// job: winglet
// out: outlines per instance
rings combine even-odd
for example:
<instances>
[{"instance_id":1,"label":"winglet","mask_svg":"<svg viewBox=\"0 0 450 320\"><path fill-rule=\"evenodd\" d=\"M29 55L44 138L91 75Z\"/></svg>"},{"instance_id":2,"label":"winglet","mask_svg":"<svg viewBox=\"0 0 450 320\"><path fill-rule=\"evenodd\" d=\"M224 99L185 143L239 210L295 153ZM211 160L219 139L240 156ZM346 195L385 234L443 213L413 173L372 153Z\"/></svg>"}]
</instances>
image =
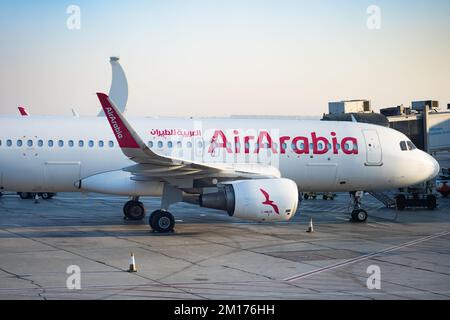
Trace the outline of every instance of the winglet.
<instances>
[{"instance_id":1,"label":"winglet","mask_svg":"<svg viewBox=\"0 0 450 320\"><path fill-rule=\"evenodd\" d=\"M99 99L102 106L104 112L109 122L117 140L121 148L125 148L134 149L140 148L139 144L133 135L136 133L130 132L129 128L131 128L123 116L115 105L107 95L103 93L96 93Z\"/></svg>"},{"instance_id":2,"label":"winglet","mask_svg":"<svg viewBox=\"0 0 450 320\"><path fill-rule=\"evenodd\" d=\"M29 116L29 115L25 107L23 106L19 106L18 108L21 115L24 116Z\"/></svg>"}]
</instances>

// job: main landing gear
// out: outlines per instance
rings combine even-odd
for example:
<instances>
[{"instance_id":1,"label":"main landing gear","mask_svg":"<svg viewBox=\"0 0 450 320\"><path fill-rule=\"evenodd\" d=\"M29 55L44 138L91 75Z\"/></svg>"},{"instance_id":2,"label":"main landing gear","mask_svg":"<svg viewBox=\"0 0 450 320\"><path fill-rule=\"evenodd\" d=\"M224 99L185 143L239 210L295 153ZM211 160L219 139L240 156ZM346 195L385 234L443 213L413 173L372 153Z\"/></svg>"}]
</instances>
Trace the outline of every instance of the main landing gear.
<instances>
[{"instance_id":1,"label":"main landing gear","mask_svg":"<svg viewBox=\"0 0 450 320\"><path fill-rule=\"evenodd\" d=\"M172 232L174 231L175 221L174 217L170 212L163 210L156 210L150 215L149 220L149 224L153 231L155 231L161 233L167 233Z\"/></svg>"},{"instance_id":2,"label":"main landing gear","mask_svg":"<svg viewBox=\"0 0 450 320\"><path fill-rule=\"evenodd\" d=\"M357 192L350 192L351 202L351 203L353 207L351 214L352 221L361 223L366 221L368 217L368 212L361 208L361 199L363 194L362 190Z\"/></svg>"},{"instance_id":3,"label":"main landing gear","mask_svg":"<svg viewBox=\"0 0 450 320\"><path fill-rule=\"evenodd\" d=\"M149 224L153 232L165 233L174 232L175 222L175 217L168 211L169 205L182 201L183 192L179 189L172 186L166 183L164 186L161 204L161 209L153 212L152 213L149 218ZM129 201L124 205L123 210L126 219L131 220L142 220L145 216L145 209L143 204L139 201L139 197L133 197L133 199Z\"/></svg>"},{"instance_id":4,"label":"main landing gear","mask_svg":"<svg viewBox=\"0 0 450 320\"><path fill-rule=\"evenodd\" d=\"M142 202L139 201L139 197L133 197L133 199L129 201L125 204L123 208L124 218L128 220L137 221L144 219L145 215L145 208Z\"/></svg>"},{"instance_id":5,"label":"main landing gear","mask_svg":"<svg viewBox=\"0 0 450 320\"><path fill-rule=\"evenodd\" d=\"M149 220L149 224L153 232L165 233L174 232L175 222L174 216L168 211L170 205L182 201L183 197L183 192L179 189L174 187L167 183L165 183L164 186L163 193L161 201L161 209L155 211L150 215Z\"/></svg>"}]
</instances>

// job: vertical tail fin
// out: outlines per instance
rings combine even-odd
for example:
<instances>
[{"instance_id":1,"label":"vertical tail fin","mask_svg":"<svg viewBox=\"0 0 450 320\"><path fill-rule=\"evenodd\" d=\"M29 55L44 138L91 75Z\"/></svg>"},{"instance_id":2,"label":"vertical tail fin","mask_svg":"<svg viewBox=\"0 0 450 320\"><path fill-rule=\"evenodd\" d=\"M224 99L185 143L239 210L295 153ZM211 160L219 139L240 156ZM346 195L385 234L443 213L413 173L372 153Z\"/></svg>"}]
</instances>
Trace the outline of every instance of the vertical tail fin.
<instances>
[{"instance_id":1,"label":"vertical tail fin","mask_svg":"<svg viewBox=\"0 0 450 320\"><path fill-rule=\"evenodd\" d=\"M22 116L29 116L29 114L24 106L19 106L18 108L21 115Z\"/></svg>"}]
</instances>

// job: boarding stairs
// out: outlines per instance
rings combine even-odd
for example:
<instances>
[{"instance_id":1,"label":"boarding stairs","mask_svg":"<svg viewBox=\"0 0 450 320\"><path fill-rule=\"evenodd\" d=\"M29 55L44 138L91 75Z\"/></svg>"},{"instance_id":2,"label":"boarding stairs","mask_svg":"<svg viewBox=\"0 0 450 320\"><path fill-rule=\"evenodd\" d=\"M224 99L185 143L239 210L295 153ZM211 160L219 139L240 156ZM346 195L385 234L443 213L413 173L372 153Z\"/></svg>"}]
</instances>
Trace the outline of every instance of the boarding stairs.
<instances>
[{"instance_id":1,"label":"boarding stairs","mask_svg":"<svg viewBox=\"0 0 450 320\"><path fill-rule=\"evenodd\" d=\"M396 203L395 199L391 198L387 193L383 192L369 192L374 198L381 202L388 208L394 208L396 207Z\"/></svg>"}]
</instances>

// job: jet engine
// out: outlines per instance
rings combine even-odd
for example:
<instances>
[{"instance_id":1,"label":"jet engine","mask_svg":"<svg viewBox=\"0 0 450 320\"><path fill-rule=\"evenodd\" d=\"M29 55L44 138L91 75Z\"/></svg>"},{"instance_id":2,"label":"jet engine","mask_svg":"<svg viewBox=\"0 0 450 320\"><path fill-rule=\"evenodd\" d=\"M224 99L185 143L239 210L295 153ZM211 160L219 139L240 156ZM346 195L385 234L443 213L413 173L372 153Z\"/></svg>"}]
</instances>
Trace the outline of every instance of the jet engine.
<instances>
[{"instance_id":1,"label":"jet engine","mask_svg":"<svg viewBox=\"0 0 450 320\"><path fill-rule=\"evenodd\" d=\"M261 221L288 221L295 215L298 204L298 189L296 183L292 180L281 178L275 179L242 180L222 183L217 192L202 194L200 197L200 206L210 208L227 211L229 215L246 220Z\"/></svg>"}]
</instances>

